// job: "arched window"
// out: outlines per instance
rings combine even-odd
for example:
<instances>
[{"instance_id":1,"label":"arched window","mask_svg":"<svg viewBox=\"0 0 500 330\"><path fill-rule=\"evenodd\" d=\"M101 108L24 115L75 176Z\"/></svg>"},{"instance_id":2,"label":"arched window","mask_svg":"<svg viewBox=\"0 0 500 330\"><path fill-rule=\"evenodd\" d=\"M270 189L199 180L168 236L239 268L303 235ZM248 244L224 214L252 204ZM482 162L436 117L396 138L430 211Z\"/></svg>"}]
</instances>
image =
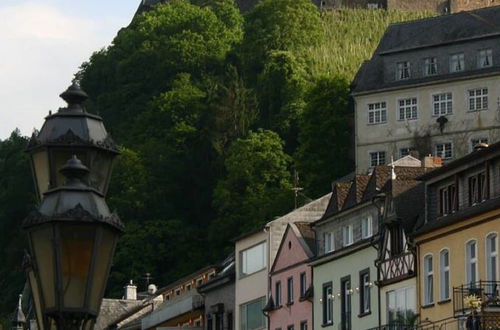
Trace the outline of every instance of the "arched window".
<instances>
[{"instance_id":1,"label":"arched window","mask_svg":"<svg viewBox=\"0 0 500 330\"><path fill-rule=\"evenodd\" d=\"M498 236L495 232L486 236L486 267L487 281L498 281Z\"/></svg>"},{"instance_id":2,"label":"arched window","mask_svg":"<svg viewBox=\"0 0 500 330\"><path fill-rule=\"evenodd\" d=\"M429 305L433 303L434 302L433 297L433 260L432 255L428 255L424 257L424 299L425 305Z\"/></svg>"},{"instance_id":3,"label":"arched window","mask_svg":"<svg viewBox=\"0 0 500 330\"><path fill-rule=\"evenodd\" d=\"M450 299L450 265L449 250L442 250L440 253L440 300L443 301Z\"/></svg>"},{"instance_id":4,"label":"arched window","mask_svg":"<svg viewBox=\"0 0 500 330\"><path fill-rule=\"evenodd\" d=\"M474 240L467 242L466 247L466 267L467 283L468 283L472 286L474 286L477 281L477 242Z\"/></svg>"}]
</instances>

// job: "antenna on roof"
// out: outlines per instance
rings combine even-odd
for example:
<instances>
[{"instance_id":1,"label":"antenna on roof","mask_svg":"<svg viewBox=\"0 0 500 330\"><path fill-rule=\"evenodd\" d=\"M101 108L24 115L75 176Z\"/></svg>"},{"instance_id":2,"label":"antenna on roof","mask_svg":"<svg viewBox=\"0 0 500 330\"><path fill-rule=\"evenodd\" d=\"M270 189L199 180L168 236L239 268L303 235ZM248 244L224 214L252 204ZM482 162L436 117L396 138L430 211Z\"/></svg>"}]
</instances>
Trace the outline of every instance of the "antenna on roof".
<instances>
[{"instance_id":1,"label":"antenna on roof","mask_svg":"<svg viewBox=\"0 0 500 330\"><path fill-rule=\"evenodd\" d=\"M294 191L295 205L295 210L298 206L298 193L303 190L303 188L299 186L299 175L297 171L295 169L294 171L294 187L291 189Z\"/></svg>"}]
</instances>

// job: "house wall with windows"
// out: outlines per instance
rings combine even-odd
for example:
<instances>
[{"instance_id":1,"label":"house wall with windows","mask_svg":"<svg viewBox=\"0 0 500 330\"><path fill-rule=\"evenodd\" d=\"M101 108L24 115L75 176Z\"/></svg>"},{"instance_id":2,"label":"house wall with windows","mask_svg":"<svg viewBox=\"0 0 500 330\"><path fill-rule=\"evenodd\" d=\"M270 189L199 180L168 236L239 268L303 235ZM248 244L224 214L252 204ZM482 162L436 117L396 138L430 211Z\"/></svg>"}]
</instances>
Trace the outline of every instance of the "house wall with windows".
<instances>
[{"instance_id":1,"label":"house wall with windows","mask_svg":"<svg viewBox=\"0 0 500 330\"><path fill-rule=\"evenodd\" d=\"M472 310L465 303L465 298L472 295L479 297L483 303L481 317L500 308L500 270L498 260L498 242L500 230L500 142L475 151L460 159L453 161L446 166L426 174L421 179L425 181L426 201L426 213L425 222L416 232L415 240L417 247L419 263L418 276L418 307L421 318L436 322L445 318L466 319Z\"/></svg>"},{"instance_id":2,"label":"house wall with windows","mask_svg":"<svg viewBox=\"0 0 500 330\"><path fill-rule=\"evenodd\" d=\"M377 250L368 244L359 244L332 255L333 260L327 257L311 263L313 267L314 307L314 329L368 329L378 325L378 316L377 289L374 283L376 279L377 270L373 262L377 257ZM367 308L363 311L361 304L363 287L367 290L369 296ZM362 274L368 274L369 278L367 285L363 285Z\"/></svg>"},{"instance_id":3,"label":"house wall with windows","mask_svg":"<svg viewBox=\"0 0 500 330\"><path fill-rule=\"evenodd\" d=\"M296 226L293 224L288 227L281 244L277 257L270 273L271 287L271 296L273 297L274 307L269 312L270 329L293 329L302 330L313 329L312 322L312 302L308 296L308 291L312 284L312 272L307 263L313 255L314 236L305 237ZM313 233L309 228L308 232Z\"/></svg>"},{"instance_id":4,"label":"house wall with windows","mask_svg":"<svg viewBox=\"0 0 500 330\"><path fill-rule=\"evenodd\" d=\"M373 166L387 164L391 158L397 159L405 155L412 149L419 151L421 155L431 154L441 156L445 162L458 158L470 152L474 141L497 142L500 138L499 98L500 94L500 27L491 25L500 18L500 6L478 10L470 13L461 13L390 25L371 60L366 62L360 69L352 85L355 108L356 173L365 173Z\"/></svg>"},{"instance_id":5,"label":"house wall with windows","mask_svg":"<svg viewBox=\"0 0 500 330\"><path fill-rule=\"evenodd\" d=\"M361 173L365 172L373 165L380 165L389 162L392 155L395 159L400 158L402 150L409 148L420 149L421 153L428 154L441 155L444 162L461 157L472 151L472 141L486 141L490 143L500 140L500 116L498 99L500 95L500 75L424 86L409 89L392 91L378 94L361 96L356 99L356 119L358 130L356 138L356 155L357 171ZM447 121L442 132L436 120L442 115L434 112L434 103L445 103L434 101L434 97L445 94L451 95L451 111L445 114ZM477 111L469 111L470 92L477 89L487 90L488 105L485 109ZM384 103L387 118L383 124L367 124L370 104ZM399 102L410 99L415 100L416 110L416 119L409 119L399 120ZM378 155L379 163L373 163L375 160L372 154L378 152L385 153L382 161Z\"/></svg>"},{"instance_id":6,"label":"house wall with windows","mask_svg":"<svg viewBox=\"0 0 500 330\"><path fill-rule=\"evenodd\" d=\"M469 259L467 251L468 243L475 241L477 257L476 272L474 282L487 281L487 236L496 234L496 248L498 252L498 236L500 232L500 210L495 210L472 218L460 223L418 237L417 242L419 249L419 262L420 266L418 275L419 281L418 285L419 295L419 311L421 318L435 321L454 316L454 306L453 299L460 300L460 295L453 298L453 288L457 288L463 285L468 286L471 279L467 264ZM442 251L448 251L449 284L448 291L444 289L444 278L443 273L446 267L441 256ZM432 277L432 290L427 289L426 281L430 273ZM425 263L432 257L432 273ZM499 272L497 260L496 265L497 282ZM433 294L427 294L426 289ZM454 303L462 303L460 301Z\"/></svg>"},{"instance_id":7,"label":"house wall with windows","mask_svg":"<svg viewBox=\"0 0 500 330\"><path fill-rule=\"evenodd\" d=\"M238 239L235 243L236 272L235 291L235 308L236 312L235 321L236 329L244 330L263 329L267 327L267 323L262 311L267 301L268 295L268 233L261 229L255 232Z\"/></svg>"}]
</instances>

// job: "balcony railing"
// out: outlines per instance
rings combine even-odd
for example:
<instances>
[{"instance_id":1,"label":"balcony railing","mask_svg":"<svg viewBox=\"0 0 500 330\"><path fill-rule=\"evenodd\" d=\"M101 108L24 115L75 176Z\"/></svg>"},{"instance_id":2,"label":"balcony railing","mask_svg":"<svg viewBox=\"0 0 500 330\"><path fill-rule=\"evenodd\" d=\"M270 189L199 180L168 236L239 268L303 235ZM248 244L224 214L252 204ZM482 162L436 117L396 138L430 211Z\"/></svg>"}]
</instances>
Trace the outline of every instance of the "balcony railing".
<instances>
[{"instance_id":1,"label":"balcony railing","mask_svg":"<svg viewBox=\"0 0 500 330\"><path fill-rule=\"evenodd\" d=\"M379 265L380 277L380 281L382 285L389 284L393 282L401 280L405 278L413 276L415 273L415 256L413 252L409 251L408 252L395 256L385 260L381 261Z\"/></svg>"},{"instance_id":2,"label":"balcony railing","mask_svg":"<svg viewBox=\"0 0 500 330\"><path fill-rule=\"evenodd\" d=\"M478 282L472 283L453 288L453 300L455 317L463 316L470 313L471 309L466 303L467 298L473 296L473 295L480 299L481 303L481 310L485 312L492 311L500 312L500 281L480 281Z\"/></svg>"},{"instance_id":3,"label":"balcony railing","mask_svg":"<svg viewBox=\"0 0 500 330\"><path fill-rule=\"evenodd\" d=\"M463 330L467 329L468 319L468 315L460 318L449 318L434 322L427 321L424 323L417 325L410 325L394 323L389 324L378 327L374 327L368 330ZM486 330L500 329L500 315L481 315L477 314L475 324L476 328L472 327L471 329ZM469 319L470 325L472 325L472 320Z\"/></svg>"}]
</instances>

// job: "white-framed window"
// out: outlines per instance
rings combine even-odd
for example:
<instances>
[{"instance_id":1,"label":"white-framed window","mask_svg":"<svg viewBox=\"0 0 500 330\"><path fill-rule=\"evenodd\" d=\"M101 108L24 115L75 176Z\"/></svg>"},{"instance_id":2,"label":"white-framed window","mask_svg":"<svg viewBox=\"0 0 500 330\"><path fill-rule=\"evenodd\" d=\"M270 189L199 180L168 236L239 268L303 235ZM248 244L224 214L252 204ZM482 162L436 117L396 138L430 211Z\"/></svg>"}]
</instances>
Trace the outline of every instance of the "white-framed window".
<instances>
[{"instance_id":1,"label":"white-framed window","mask_svg":"<svg viewBox=\"0 0 500 330\"><path fill-rule=\"evenodd\" d=\"M323 232L324 245L324 249L325 253L328 253L334 250L334 234L331 232L325 232L324 234Z\"/></svg>"},{"instance_id":2,"label":"white-framed window","mask_svg":"<svg viewBox=\"0 0 500 330\"><path fill-rule=\"evenodd\" d=\"M441 93L432 95L433 111L434 116L439 116L444 115L451 114L453 110L453 106L452 93L450 92L444 92L446 93Z\"/></svg>"},{"instance_id":3,"label":"white-framed window","mask_svg":"<svg viewBox=\"0 0 500 330\"><path fill-rule=\"evenodd\" d=\"M488 88L475 88L477 89L472 89L468 91L468 105L469 111L475 111L486 110L488 107Z\"/></svg>"},{"instance_id":4,"label":"white-framed window","mask_svg":"<svg viewBox=\"0 0 500 330\"><path fill-rule=\"evenodd\" d=\"M408 287L404 287L389 291L386 293L387 309L387 315L388 323L397 322L401 320L401 318L408 319L414 317L416 312L416 307L415 286L410 286Z\"/></svg>"},{"instance_id":5,"label":"white-framed window","mask_svg":"<svg viewBox=\"0 0 500 330\"><path fill-rule=\"evenodd\" d=\"M499 280L498 271L498 233L490 233L486 238L486 272L487 276L486 280L488 281L495 282ZM490 289L493 290L493 288Z\"/></svg>"},{"instance_id":6,"label":"white-framed window","mask_svg":"<svg viewBox=\"0 0 500 330\"><path fill-rule=\"evenodd\" d=\"M475 138L471 138L470 143L470 151L473 151L476 146L481 143L489 144L488 143L488 138L486 137L473 137Z\"/></svg>"},{"instance_id":7,"label":"white-framed window","mask_svg":"<svg viewBox=\"0 0 500 330\"><path fill-rule=\"evenodd\" d=\"M449 251L447 249L440 251L440 300L443 301L450 299L450 264Z\"/></svg>"},{"instance_id":8,"label":"white-framed window","mask_svg":"<svg viewBox=\"0 0 500 330\"><path fill-rule=\"evenodd\" d=\"M418 98L414 97L412 98L400 99L398 102L398 117L400 121L405 120L417 119L417 99Z\"/></svg>"},{"instance_id":9,"label":"white-framed window","mask_svg":"<svg viewBox=\"0 0 500 330\"><path fill-rule=\"evenodd\" d=\"M433 291L433 279L434 281L433 274L433 259L432 255L428 255L424 257L424 301L425 305L428 305L433 303L434 302Z\"/></svg>"},{"instance_id":10,"label":"white-framed window","mask_svg":"<svg viewBox=\"0 0 500 330\"><path fill-rule=\"evenodd\" d=\"M460 72L464 70L465 68L464 53L457 53L459 54L454 54L450 56L450 72Z\"/></svg>"},{"instance_id":11,"label":"white-framed window","mask_svg":"<svg viewBox=\"0 0 500 330\"><path fill-rule=\"evenodd\" d=\"M490 67L494 64L493 63L492 49L484 49L478 51L478 68L485 68Z\"/></svg>"},{"instance_id":12,"label":"white-framed window","mask_svg":"<svg viewBox=\"0 0 500 330\"><path fill-rule=\"evenodd\" d=\"M370 166L372 167L376 166L383 165L387 162L386 161L385 151L374 151L376 152L371 152L369 153L370 157Z\"/></svg>"},{"instance_id":13,"label":"white-framed window","mask_svg":"<svg viewBox=\"0 0 500 330\"><path fill-rule=\"evenodd\" d=\"M323 320L323 325L328 325L333 323L333 290L332 283L331 282L323 284L322 295L322 300Z\"/></svg>"},{"instance_id":14,"label":"white-framed window","mask_svg":"<svg viewBox=\"0 0 500 330\"><path fill-rule=\"evenodd\" d=\"M240 252L240 258L241 264L240 269L241 271L241 275L246 276L259 271L263 269L267 266L267 257L266 259L267 251L267 242L263 242Z\"/></svg>"},{"instance_id":15,"label":"white-framed window","mask_svg":"<svg viewBox=\"0 0 500 330\"><path fill-rule=\"evenodd\" d=\"M372 222L372 218L371 216L367 216L367 217L362 219L361 222L361 235L362 239L368 238L372 236L373 235Z\"/></svg>"},{"instance_id":16,"label":"white-framed window","mask_svg":"<svg viewBox=\"0 0 500 330\"><path fill-rule=\"evenodd\" d=\"M374 10L379 8L379 4L377 3L367 3L367 9Z\"/></svg>"},{"instance_id":17,"label":"white-framed window","mask_svg":"<svg viewBox=\"0 0 500 330\"><path fill-rule=\"evenodd\" d=\"M307 321L302 321L300 324L300 330L308 330Z\"/></svg>"},{"instance_id":18,"label":"white-framed window","mask_svg":"<svg viewBox=\"0 0 500 330\"><path fill-rule=\"evenodd\" d=\"M446 159L451 159L453 156L453 146L451 142L447 142L443 143L439 143L435 145L435 154L445 160Z\"/></svg>"},{"instance_id":19,"label":"white-framed window","mask_svg":"<svg viewBox=\"0 0 500 330\"><path fill-rule=\"evenodd\" d=\"M474 285L477 280L477 261L478 263L477 256L477 244L476 240L472 240L466 243L466 280L468 284Z\"/></svg>"},{"instance_id":20,"label":"white-framed window","mask_svg":"<svg viewBox=\"0 0 500 330\"><path fill-rule=\"evenodd\" d=\"M265 297L261 297L253 301L240 305L240 330L248 330L261 329L265 328L266 324L265 317L261 310L265 307Z\"/></svg>"},{"instance_id":21,"label":"white-framed window","mask_svg":"<svg viewBox=\"0 0 500 330\"><path fill-rule=\"evenodd\" d=\"M397 65L397 73L396 80L402 80L409 79L410 77L410 62L406 61L402 61L404 62L398 62Z\"/></svg>"},{"instance_id":22,"label":"white-framed window","mask_svg":"<svg viewBox=\"0 0 500 330\"><path fill-rule=\"evenodd\" d=\"M346 225L342 227L342 242L344 247L347 246L351 245L353 242L353 226L351 225Z\"/></svg>"},{"instance_id":23,"label":"white-framed window","mask_svg":"<svg viewBox=\"0 0 500 330\"><path fill-rule=\"evenodd\" d=\"M387 111L386 102L375 102L377 103L372 103L368 104L368 123L371 124L377 124L386 123L387 121Z\"/></svg>"},{"instance_id":24,"label":"white-framed window","mask_svg":"<svg viewBox=\"0 0 500 330\"><path fill-rule=\"evenodd\" d=\"M424 58L424 75L426 76L430 76L435 75L438 73L437 68L437 58L435 57Z\"/></svg>"},{"instance_id":25,"label":"white-framed window","mask_svg":"<svg viewBox=\"0 0 500 330\"><path fill-rule=\"evenodd\" d=\"M370 290L371 286L370 279L370 275L369 270L367 270L360 273L360 281L359 285L360 287L360 314L362 314L369 313L371 308L370 304L371 300L370 295Z\"/></svg>"}]
</instances>

